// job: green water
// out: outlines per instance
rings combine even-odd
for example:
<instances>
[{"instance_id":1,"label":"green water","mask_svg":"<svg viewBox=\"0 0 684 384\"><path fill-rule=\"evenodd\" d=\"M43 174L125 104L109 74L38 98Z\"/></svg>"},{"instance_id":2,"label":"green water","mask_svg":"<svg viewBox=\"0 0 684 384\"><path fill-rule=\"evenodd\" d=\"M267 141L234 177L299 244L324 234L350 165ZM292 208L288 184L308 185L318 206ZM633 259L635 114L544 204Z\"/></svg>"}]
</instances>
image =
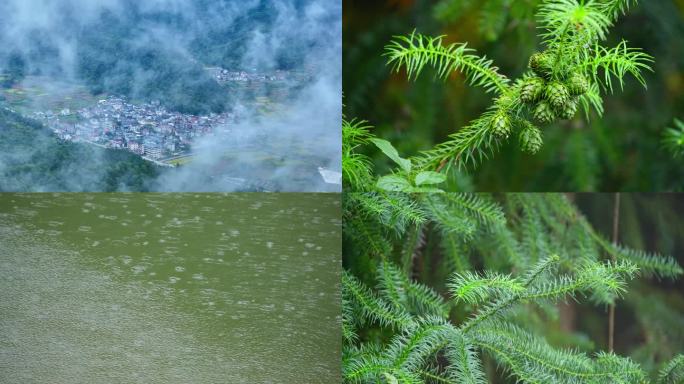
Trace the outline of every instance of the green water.
<instances>
[{"instance_id":1,"label":"green water","mask_svg":"<svg viewBox=\"0 0 684 384\"><path fill-rule=\"evenodd\" d=\"M340 383L341 344L340 319L341 227L339 195L327 194L0 194L0 383Z\"/></svg>"}]
</instances>

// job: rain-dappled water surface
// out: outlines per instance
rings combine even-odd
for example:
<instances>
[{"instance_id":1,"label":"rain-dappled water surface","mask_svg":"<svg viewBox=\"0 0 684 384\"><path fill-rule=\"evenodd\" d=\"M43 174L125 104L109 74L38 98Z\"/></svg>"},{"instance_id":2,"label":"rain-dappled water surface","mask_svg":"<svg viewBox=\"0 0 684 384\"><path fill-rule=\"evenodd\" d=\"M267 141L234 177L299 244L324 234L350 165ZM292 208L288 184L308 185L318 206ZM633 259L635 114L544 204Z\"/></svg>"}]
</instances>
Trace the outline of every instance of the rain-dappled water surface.
<instances>
[{"instance_id":1,"label":"rain-dappled water surface","mask_svg":"<svg viewBox=\"0 0 684 384\"><path fill-rule=\"evenodd\" d=\"M339 195L325 194L0 194L0 381L15 383L135 383L340 383L341 346L339 297L341 233Z\"/></svg>"}]
</instances>

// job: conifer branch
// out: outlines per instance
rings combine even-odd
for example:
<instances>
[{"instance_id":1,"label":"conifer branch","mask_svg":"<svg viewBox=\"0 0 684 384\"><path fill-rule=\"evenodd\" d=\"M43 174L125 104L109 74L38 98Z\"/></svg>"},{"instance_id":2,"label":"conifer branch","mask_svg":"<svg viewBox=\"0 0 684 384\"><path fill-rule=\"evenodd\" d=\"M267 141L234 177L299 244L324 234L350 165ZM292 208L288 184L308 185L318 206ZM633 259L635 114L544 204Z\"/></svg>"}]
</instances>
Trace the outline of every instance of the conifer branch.
<instances>
[{"instance_id":1,"label":"conifer branch","mask_svg":"<svg viewBox=\"0 0 684 384\"><path fill-rule=\"evenodd\" d=\"M386 299L396 308L415 314L443 317L448 316L448 308L443 299L433 291L427 287L421 284L409 280L407 276L401 272L401 270L385 260L383 260L378 267L378 289L384 299Z\"/></svg>"},{"instance_id":2,"label":"conifer branch","mask_svg":"<svg viewBox=\"0 0 684 384\"><path fill-rule=\"evenodd\" d=\"M418 225L411 228L406 235L403 244L400 264L403 271L407 278L411 278L412 276L414 261L419 255L424 244L424 225Z\"/></svg>"},{"instance_id":3,"label":"conifer branch","mask_svg":"<svg viewBox=\"0 0 684 384\"><path fill-rule=\"evenodd\" d=\"M393 308L383 300L377 297L365 287L353 276L345 271L342 277L343 296L348 302L358 305L364 318L376 322L382 326L388 326L400 329L409 329L415 327L415 322L404 310Z\"/></svg>"},{"instance_id":4,"label":"conifer branch","mask_svg":"<svg viewBox=\"0 0 684 384\"><path fill-rule=\"evenodd\" d=\"M410 199L406 194L387 192L357 193L351 195L350 199L354 200L355 204L359 205L359 212L363 215L377 219L379 219L382 225L397 232L403 232L408 225L418 225L422 223L426 220L426 215L418 205L418 203Z\"/></svg>"},{"instance_id":5,"label":"conifer branch","mask_svg":"<svg viewBox=\"0 0 684 384\"><path fill-rule=\"evenodd\" d=\"M359 244L363 244L364 250L367 253L371 255L385 255L390 253L391 249L391 244L384 234L382 224L374 220L372 220L361 218L353 220L346 220L344 227L344 235L358 240Z\"/></svg>"},{"instance_id":6,"label":"conifer branch","mask_svg":"<svg viewBox=\"0 0 684 384\"><path fill-rule=\"evenodd\" d=\"M618 244L619 230L620 204L620 193L615 193L613 215L613 232L612 236L613 244ZM609 313L608 348L610 352L613 352L614 340L614 333L615 311L615 303L610 304ZM612 257L614 263L616 258Z\"/></svg>"},{"instance_id":7,"label":"conifer branch","mask_svg":"<svg viewBox=\"0 0 684 384\"><path fill-rule=\"evenodd\" d=\"M674 157L678 158L684 156L684 122L678 119L674 119L674 128L666 128L663 138L663 146L671 152Z\"/></svg>"},{"instance_id":8,"label":"conifer branch","mask_svg":"<svg viewBox=\"0 0 684 384\"><path fill-rule=\"evenodd\" d=\"M556 266L556 263L559 262L560 258L559 256L554 254L540 261L531 269L527 273L523 281L525 287L529 287L541 276L546 272L549 271Z\"/></svg>"},{"instance_id":9,"label":"conifer branch","mask_svg":"<svg viewBox=\"0 0 684 384\"><path fill-rule=\"evenodd\" d=\"M609 255L619 261L626 261L633 264L639 269L639 273L648 276L665 277L673 279L684 274L684 269L679 265L675 259L670 256L663 255L653 252L650 253L642 250L636 250L617 244L613 244L595 230L585 217L578 212L564 197L556 194L548 194L548 207L561 218L577 224L581 227L583 234L589 237L603 250ZM548 215L541 216L551 225L558 225L558 220Z\"/></svg>"},{"instance_id":10,"label":"conifer branch","mask_svg":"<svg viewBox=\"0 0 684 384\"><path fill-rule=\"evenodd\" d=\"M488 199L487 196L481 194L465 193L448 193L444 198L450 203L452 207L462 210L468 211L478 218L481 223L487 226L505 225L506 221L502 210L499 205Z\"/></svg>"},{"instance_id":11,"label":"conifer branch","mask_svg":"<svg viewBox=\"0 0 684 384\"><path fill-rule=\"evenodd\" d=\"M641 49L628 47L626 41L622 40L616 47L608 49L596 44L593 51L594 55L586 59L581 65L581 69L585 71L588 69L593 76L595 82L600 84L606 89L613 93L613 83L614 79L618 81L621 91L624 87L624 77L628 74L632 75L640 84L646 88L646 82L642 75L642 71L653 71L650 65L653 61L653 57L641 51ZM604 75L602 79L599 75L601 69Z\"/></svg>"},{"instance_id":12,"label":"conifer branch","mask_svg":"<svg viewBox=\"0 0 684 384\"><path fill-rule=\"evenodd\" d=\"M449 209L448 203L441 196L431 194L421 197L422 205L430 218L439 228L443 233L447 234L451 233L460 235L466 238L470 238L475 233L476 227L476 221L471 217L457 210Z\"/></svg>"},{"instance_id":13,"label":"conifer branch","mask_svg":"<svg viewBox=\"0 0 684 384\"><path fill-rule=\"evenodd\" d=\"M658 382L661 384L676 384L684 382L684 355L680 354L673 358L659 373Z\"/></svg>"},{"instance_id":14,"label":"conifer branch","mask_svg":"<svg viewBox=\"0 0 684 384\"><path fill-rule=\"evenodd\" d=\"M415 170L446 173L453 165L460 169L475 167L488 158L515 133L523 151L537 153L543 145L542 133L536 124L547 125L559 119L569 120L575 116L579 106L583 107L587 120L593 108L600 117L604 111L601 89L613 92L616 81L623 89L626 75L631 75L642 85L647 86L642 72L651 71L652 57L639 49L629 48L624 40L612 49L600 45L619 14L627 11L636 0L547 0L542 3L536 14L546 50L533 54L529 61L530 70L514 82L502 75L489 59L475 55L465 44L443 44L444 36L430 37L414 31L406 36L395 36L385 48L384 56L395 72L405 68L409 80L417 78L427 66L434 67L438 77L446 79L452 71L462 71L471 85L480 86L496 95L490 107L479 117L449 136L445 141L411 159Z\"/></svg>"},{"instance_id":15,"label":"conifer branch","mask_svg":"<svg viewBox=\"0 0 684 384\"><path fill-rule=\"evenodd\" d=\"M619 260L624 260L635 264L640 269L641 273L648 275L653 275L660 277L674 278L684 273L682 267L678 264L676 260L669 256L665 256L655 253L650 253L640 250L631 249L618 244L619 245L612 244L599 234L590 228L589 232L602 248L609 254ZM585 227L590 225L585 222Z\"/></svg>"},{"instance_id":16,"label":"conifer branch","mask_svg":"<svg viewBox=\"0 0 684 384\"><path fill-rule=\"evenodd\" d=\"M553 262L558 260L557 256L543 261L529 273L522 286L527 288L520 292L511 293L486 306L477 314L464 323L461 328L466 334L472 329L494 317L499 317L514 304L524 301L551 300L556 300L569 296L574 298L576 293L591 292L602 302L610 302L625 291L625 283L622 277L631 277L636 273L637 269L635 265L626 262L617 264L610 263L602 264L587 261L581 269L573 276L566 275L536 282L542 272L550 268Z\"/></svg>"},{"instance_id":17,"label":"conifer branch","mask_svg":"<svg viewBox=\"0 0 684 384\"><path fill-rule=\"evenodd\" d=\"M450 365L446 369L449 378L453 383L474 384L486 384L486 379L479 358L470 341L458 329L453 329L449 344L445 347L445 357L450 361Z\"/></svg>"},{"instance_id":18,"label":"conifer branch","mask_svg":"<svg viewBox=\"0 0 684 384\"><path fill-rule=\"evenodd\" d=\"M453 163L460 169L464 168L469 165L475 166L487 159L501 146L505 137L501 137L493 134L492 128L494 119L497 115L495 107L491 110L486 112L480 117L472 121L469 125L450 135L448 140L435 146L434 148L423 152L414 159L417 166L421 169L438 169L443 162L447 161L449 166Z\"/></svg>"},{"instance_id":19,"label":"conifer branch","mask_svg":"<svg viewBox=\"0 0 684 384\"><path fill-rule=\"evenodd\" d=\"M521 382L557 383L611 383L615 382L634 383L642 383L645 379L645 375L639 367L628 359L606 354L599 354L595 361L583 354L551 348L545 341L512 324L500 322L496 322L486 328L477 330L473 335L476 344L490 352L505 365L509 367Z\"/></svg>"},{"instance_id":20,"label":"conifer branch","mask_svg":"<svg viewBox=\"0 0 684 384\"><path fill-rule=\"evenodd\" d=\"M492 317L502 315L504 311L522 299L524 294L534 281L544 273L553 267L559 260L558 255L552 255L539 262L530 270L526 274L522 281L523 290L513 290L507 295L505 295L495 301L484 306L480 311L465 322L460 328L465 334L472 328L483 322L487 321ZM458 296L453 291L451 295Z\"/></svg>"},{"instance_id":21,"label":"conifer branch","mask_svg":"<svg viewBox=\"0 0 684 384\"><path fill-rule=\"evenodd\" d=\"M456 261L439 251L426 253L408 267L398 268L395 257L406 252L400 245L408 233L416 234L414 224L397 231L393 220L376 218L387 213L358 204L359 198L345 200L345 239L352 239L354 246L345 250L345 254L360 255L346 259L352 269L368 267L374 277L364 275L372 289L345 270L342 281L343 373L347 383L486 383L481 353L490 355L518 381L525 383L618 383L645 384L646 376L641 368L629 359L602 352L590 356L579 351L554 348L536 330L549 318L558 317L555 301L588 299L602 305L610 304L626 292L626 280L635 276L640 268L662 276L682 273L677 263L661 256L644 256L605 240L566 197L555 194L506 194L502 205L484 198L478 201L459 195L450 198L445 194L405 195L425 217L420 226L428 248L439 246L457 255ZM658 322L656 329L648 332L657 344L682 320L653 292L639 293L628 296L630 306L647 307L648 316L638 315L640 323ZM348 220L371 224L394 235L385 237L391 252L384 254L368 254L362 238L346 232L353 226ZM681 379L682 357L663 368L661 382L669 384ZM445 270L453 271L445 286L454 300L447 303L437 291L413 279L414 268L419 279L442 288ZM452 215L458 222L467 221L472 228L465 237L463 231L447 231ZM470 254L483 262L485 269L480 273L469 268ZM564 340L554 339L554 343L577 343L578 337ZM614 260L605 261L605 253L615 252ZM541 328L547 339L553 330ZM382 209L395 209L391 203ZM449 263L460 265L460 271ZM407 248L415 249L415 242Z\"/></svg>"},{"instance_id":22,"label":"conifer branch","mask_svg":"<svg viewBox=\"0 0 684 384\"><path fill-rule=\"evenodd\" d=\"M471 85L484 87L488 92L504 93L508 87L508 78L498 73L498 69L492 65L493 62L485 57L479 57L473 54L474 50L467 48L467 44L452 44L444 46L442 40L444 36L430 37L414 32L407 36L395 36L393 41L385 47L385 54L388 58L388 64L392 65L394 71L399 71L402 67L406 69L409 79L415 79L421 73L425 66L431 66L435 68L439 77L446 78L453 71L462 71Z\"/></svg>"},{"instance_id":23,"label":"conifer branch","mask_svg":"<svg viewBox=\"0 0 684 384\"><path fill-rule=\"evenodd\" d=\"M446 259L447 270L451 272L462 272L471 268L467 246L457 236L450 234L444 234L440 239L440 246Z\"/></svg>"},{"instance_id":24,"label":"conifer branch","mask_svg":"<svg viewBox=\"0 0 684 384\"><path fill-rule=\"evenodd\" d=\"M481 274L465 271L467 272L454 274L447 286L452 293L456 301L462 301L471 304L479 304L493 297L508 296L525 290L524 285L517 279L510 276L489 272Z\"/></svg>"},{"instance_id":25,"label":"conifer branch","mask_svg":"<svg viewBox=\"0 0 684 384\"><path fill-rule=\"evenodd\" d=\"M614 20L618 18L620 14L626 14L630 6L636 5L638 1L636 0L603 0L600 5L602 12L612 17Z\"/></svg>"},{"instance_id":26,"label":"conifer branch","mask_svg":"<svg viewBox=\"0 0 684 384\"><path fill-rule=\"evenodd\" d=\"M350 303L346 301L347 299L343 298L342 309L342 328L343 338L346 342L351 343L355 343L358 339L358 335L356 334L355 327L354 323L355 323L353 311Z\"/></svg>"},{"instance_id":27,"label":"conifer branch","mask_svg":"<svg viewBox=\"0 0 684 384\"><path fill-rule=\"evenodd\" d=\"M365 121L358 121L353 119L349 121L343 118L342 125L342 159L343 181L350 187L357 190L363 190L371 179L371 164L370 160L367 156L357 153L356 150L360 146L368 144L368 141L372 136L369 131L370 128Z\"/></svg>"},{"instance_id":28,"label":"conifer branch","mask_svg":"<svg viewBox=\"0 0 684 384\"><path fill-rule=\"evenodd\" d=\"M537 14L539 23L546 32L542 34L549 45L556 45L558 41L562 41L568 37L568 33L587 37L592 40L599 39L605 39L609 28L612 24L609 15L603 12L602 6L596 1L556 0L552 0L542 3Z\"/></svg>"},{"instance_id":29,"label":"conifer branch","mask_svg":"<svg viewBox=\"0 0 684 384\"><path fill-rule=\"evenodd\" d=\"M386 351L386 355L395 369L403 369L410 372L420 369L425 363L427 358L443 347L444 343L451 335L452 326L439 319L427 319L421 321L416 327L394 338Z\"/></svg>"}]
</instances>

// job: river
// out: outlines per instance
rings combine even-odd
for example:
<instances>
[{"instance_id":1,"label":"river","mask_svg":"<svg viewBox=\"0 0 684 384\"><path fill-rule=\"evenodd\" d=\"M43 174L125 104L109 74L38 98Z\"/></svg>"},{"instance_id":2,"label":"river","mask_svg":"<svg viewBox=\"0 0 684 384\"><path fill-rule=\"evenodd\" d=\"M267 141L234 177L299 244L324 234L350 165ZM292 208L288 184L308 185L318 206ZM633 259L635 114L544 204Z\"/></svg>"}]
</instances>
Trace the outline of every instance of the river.
<instances>
[{"instance_id":1,"label":"river","mask_svg":"<svg viewBox=\"0 0 684 384\"><path fill-rule=\"evenodd\" d=\"M0 383L341 383L341 323L340 316L341 226L339 194L81 194L42 194L0 194Z\"/></svg>"}]
</instances>

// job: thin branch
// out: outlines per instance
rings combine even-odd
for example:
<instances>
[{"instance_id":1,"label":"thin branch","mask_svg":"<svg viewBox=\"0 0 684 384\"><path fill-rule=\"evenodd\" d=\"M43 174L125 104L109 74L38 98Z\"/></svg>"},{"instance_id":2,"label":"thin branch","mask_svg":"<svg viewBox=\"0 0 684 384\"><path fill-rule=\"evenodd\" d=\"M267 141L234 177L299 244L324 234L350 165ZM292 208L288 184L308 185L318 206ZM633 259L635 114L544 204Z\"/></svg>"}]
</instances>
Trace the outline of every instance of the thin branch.
<instances>
[{"instance_id":1,"label":"thin branch","mask_svg":"<svg viewBox=\"0 0 684 384\"><path fill-rule=\"evenodd\" d=\"M616 193L615 194L613 216L613 234L612 239L614 244L617 245L618 243L619 220L620 208L620 192ZM610 305L609 316L609 328L608 343L609 351L613 353L614 339L614 332L615 310L615 305L614 303ZM611 257L613 261L615 261L615 257L613 254Z\"/></svg>"}]
</instances>

